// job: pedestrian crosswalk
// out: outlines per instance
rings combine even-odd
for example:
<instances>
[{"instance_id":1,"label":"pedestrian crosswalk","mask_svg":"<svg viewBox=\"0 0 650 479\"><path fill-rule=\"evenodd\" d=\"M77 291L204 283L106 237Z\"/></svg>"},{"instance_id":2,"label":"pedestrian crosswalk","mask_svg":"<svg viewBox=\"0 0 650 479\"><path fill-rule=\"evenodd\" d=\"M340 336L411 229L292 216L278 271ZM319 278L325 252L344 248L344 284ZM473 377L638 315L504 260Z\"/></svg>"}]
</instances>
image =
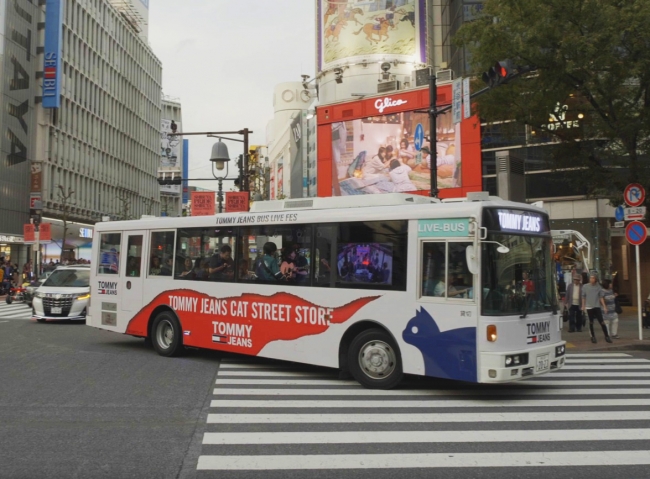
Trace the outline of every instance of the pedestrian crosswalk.
<instances>
[{"instance_id":1,"label":"pedestrian crosswalk","mask_svg":"<svg viewBox=\"0 0 650 479\"><path fill-rule=\"evenodd\" d=\"M13 303L10 305L3 301L0 304L0 319L32 319L32 309L25 303Z\"/></svg>"},{"instance_id":2,"label":"pedestrian crosswalk","mask_svg":"<svg viewBox=\"0 0 650 479\"><path fill-rule=\"evenodd\" d=\"M592 477L645 477L650 461L650 378L650 360L624 353L588 353L568 355L566 369L518 383L499 385L478 385L426 378L409 378L400 389L389 391L366 390L353 381L339 380L333 370L254 358L231 358L222 360L216 380L197 467L198 478L274 477L369 477L425 477L502 478L540 475L558 477Z\"/></svg>"}]
</instances>

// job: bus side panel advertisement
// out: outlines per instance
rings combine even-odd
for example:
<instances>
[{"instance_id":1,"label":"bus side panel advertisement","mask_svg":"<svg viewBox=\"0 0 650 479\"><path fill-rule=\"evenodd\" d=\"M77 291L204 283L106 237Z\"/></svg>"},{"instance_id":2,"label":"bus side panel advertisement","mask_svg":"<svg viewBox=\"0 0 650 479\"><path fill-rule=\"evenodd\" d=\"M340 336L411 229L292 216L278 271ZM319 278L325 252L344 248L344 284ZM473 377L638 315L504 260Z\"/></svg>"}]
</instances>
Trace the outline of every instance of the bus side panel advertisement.
<instances>
[{"instance_id":1,"label":"bus side panel advertisement","mask_svg":"<svg viewBox=\"0 0 650 479\"><path fill-rule=\"evenodd\" d=\"M158 295L129 322L126 334L146 337L148 321L153 311L160 306L169 306L175 311L181 322L185 345L222 350L256 356L269 342L294 340L305 336L321 334L327 330L331 324L339 324L347 321L364 306L380 297L378 296L363 297L342 306L333 308L316 305L295 295L287 293L279 293L269 296L245 293L238 297L217 298L191 290L179 289L164 292Z\"/></svg>"}]
</instances>

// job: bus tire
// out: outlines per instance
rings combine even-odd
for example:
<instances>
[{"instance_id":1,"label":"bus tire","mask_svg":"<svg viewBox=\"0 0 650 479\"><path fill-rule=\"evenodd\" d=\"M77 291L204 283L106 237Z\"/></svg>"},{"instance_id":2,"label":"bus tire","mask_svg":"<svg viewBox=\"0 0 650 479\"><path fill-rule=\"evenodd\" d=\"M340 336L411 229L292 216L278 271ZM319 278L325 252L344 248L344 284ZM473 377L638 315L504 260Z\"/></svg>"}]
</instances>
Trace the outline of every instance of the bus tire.
<instances>
[{"instance_id":1,"label":"bus tire","mask_svg":"<svg viewBox=\"0 0 650 479\"><path fill-rule=\"evenodd\" d=\"M393 338L385 331L378 329L370 329L361 332L351 342L348 352L348 363L351 374L363 387L370 389L392 389L400 383L403 377L403 371L400 352Z\"/></svg>"},{"instance_id":2,"label":"bus tire","mask_svg":"<svg viewBox=\"0 0 650 479\"><path fill-rule=\"evenodd\" d=\"M12 304L12 300L13 301L11 296L9 294L6 298L6 302L8 305Z\"/></svg>"},{"instance_id":3,"label":"bus tire","mask_svg":"<svg viewBox=\"0 0 650 479\"><path fill-rule=\"evenodd\" d=\"M44 318L37 318L37 322L41 323L45 323L46 321L46 319Z\"/></svg>"},{"instance_id":4,"label":"bus tire","mask_svg":"<svg viewBox=\"0 0 650 479\"><path fill-rule=\"evenodd\" d=\"M171 312L163 311L155 317L152 327L152 342L155 350L160 356L170 357L178 355L183 351L182 336L181 328L177 319Z\"/></svg>"}]
</instances>

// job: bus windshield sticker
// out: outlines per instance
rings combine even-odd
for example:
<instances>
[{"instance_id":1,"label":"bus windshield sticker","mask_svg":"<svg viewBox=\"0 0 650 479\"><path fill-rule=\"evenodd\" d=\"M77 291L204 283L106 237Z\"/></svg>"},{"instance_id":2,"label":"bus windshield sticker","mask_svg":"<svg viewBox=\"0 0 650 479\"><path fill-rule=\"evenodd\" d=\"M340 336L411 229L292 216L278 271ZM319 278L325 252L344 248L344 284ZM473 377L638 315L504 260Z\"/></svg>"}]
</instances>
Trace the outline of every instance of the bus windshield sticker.
<instances>
[{"instance_id":1,"label":"bus windshield sticker","mask_svg":"<svg viewBox=\"0 0 650 479\"><path fill-rule=\"evenodd\" d=\"M292 294L283 292L268 296L245 293L238 297L218 298L194 291L181 289L163 292L137 314L129 323L126 333L138 336L146 336L148 320L155 309L160 306L167 306L172 308L180 320L184 331L191 331L192 345L207 348L213 348L215 344L220 344L219 349L256 355L270 342L292 340L307 336L325 333L331 324L341 324L348 320L364 306L381 296L370 296L361 298L339 307L328 307L316 305Z\"/></svg>"},{"instance_id":2,"label":"bus windshield sticker","mask_svg":"<svg viewBox=\"0 0 650 479\"><path fill-rule=\"evenodd\" d=\"M450 219L436 219L418 220L418 237L465 237L469 236L469 218L454 218Z\"/></svg>"}]
</instances>

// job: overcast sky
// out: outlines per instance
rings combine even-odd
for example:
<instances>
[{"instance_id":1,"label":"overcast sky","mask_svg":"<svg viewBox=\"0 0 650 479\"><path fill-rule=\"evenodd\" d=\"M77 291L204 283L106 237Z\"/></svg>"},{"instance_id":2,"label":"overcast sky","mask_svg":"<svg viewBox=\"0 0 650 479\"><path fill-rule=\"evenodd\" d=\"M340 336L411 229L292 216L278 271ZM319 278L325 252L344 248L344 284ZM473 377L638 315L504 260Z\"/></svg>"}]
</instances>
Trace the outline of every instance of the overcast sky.
<instances>
[{"instance_id":1,"label":"overcast sky","mask_svg":"<svg viewBox=\"0 0 650 479\"><path fill-rule=\"evenodd\" d=\"M182 104L183 131L232 131L248 128L254 132L250 137L250 144L266 144L266 124L273 118L273 89L276 84L288 81L299 81L302 72L314 76L315 64L315 2L311 0L150 0L149 43L163 65L163 91L166 95L179 98ZM190 160L188 176L192 178L211 177L209 157L214 139L202 137L188 137L190 141ZM243 152L242 143L228 142L230 158L234 158ZM217 182L196 182L191 184L216 190ZM236 166L232 164L229 176L236 176Z\"/></svg>"}]
</instances>

